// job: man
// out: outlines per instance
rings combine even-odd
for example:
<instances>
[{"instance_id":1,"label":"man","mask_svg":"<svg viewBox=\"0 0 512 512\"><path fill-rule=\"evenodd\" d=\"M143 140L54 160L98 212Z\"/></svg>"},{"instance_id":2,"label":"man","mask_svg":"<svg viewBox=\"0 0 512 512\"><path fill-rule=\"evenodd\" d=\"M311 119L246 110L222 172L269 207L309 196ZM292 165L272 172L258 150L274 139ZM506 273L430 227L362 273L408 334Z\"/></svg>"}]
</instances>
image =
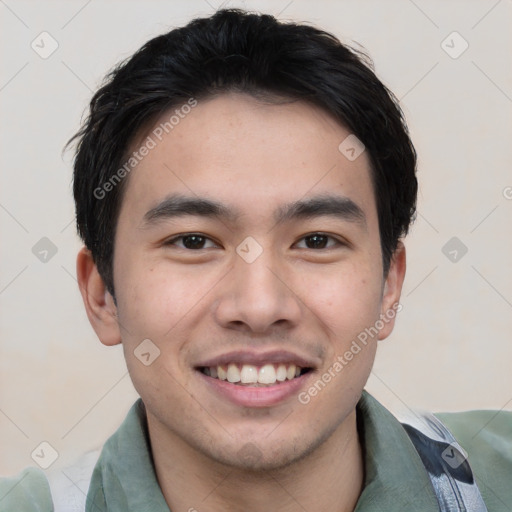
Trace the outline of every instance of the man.
<instances>
[{"instance_id":1,"label":"man","mask_svg":"<svg viewBox=\"0 0 512 512\"><path fill-rule=\"evenodd\" d=\"M394 327L406 265L403 240L416 210L416 154L397 103L359 55L331 35L308 26L280 23L270 16L224 10L152 40L112 72L91 102L90 114L79 133L74 172L74 189L78 230L85 244L77 258L77 275L88 317L102 344L122 344L131 378L141 397L114 436L105 445L93 472L87 496L86 511L303 511L510 510L512 506L512 413L481 412L435 416L419 416L404 426L364 390L374 359L378 340L388 337ZM52 500L62 500L40 471L32 469L0 486L0 510L52 510ZM483 426L479 436L471 438L474 424Z\"/></svg>"}]
</instances>

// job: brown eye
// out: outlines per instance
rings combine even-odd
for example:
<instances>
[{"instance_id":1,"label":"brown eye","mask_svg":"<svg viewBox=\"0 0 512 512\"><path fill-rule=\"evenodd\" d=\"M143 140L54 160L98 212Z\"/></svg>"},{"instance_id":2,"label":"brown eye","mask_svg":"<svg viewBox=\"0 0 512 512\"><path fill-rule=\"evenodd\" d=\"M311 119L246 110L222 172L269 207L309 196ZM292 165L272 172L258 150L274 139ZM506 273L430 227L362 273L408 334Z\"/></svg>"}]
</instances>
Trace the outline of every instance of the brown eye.
<instances>
[{"instance_id":1,"label":"brown eye","mask_svg":"<svg viewBox=\"0 0 512 512\"><path fill-rule=\"evenodd\" d=\"M304 246L300 248L315 249L321 249L330 248L341 244L337 240L330 236L320 233L316 233L303 237L301 242L304 241ZM331 242L329 246L330 240Z\"/></svg>"},{"instance_id":2,"label":"brown eye","mask_svg":"<svg viewBox=\"0 0 512 512\"><path fill-rule=\"evenodd\" d=\"M204 246L209 242L214 246L215 244L208 238L204 236L197 234L189 234L187 235L182 235L174 238L165 243L168 245L175 245L181 248L192 250L198 250L208 248Z\"/></svg>"}]
</instances>

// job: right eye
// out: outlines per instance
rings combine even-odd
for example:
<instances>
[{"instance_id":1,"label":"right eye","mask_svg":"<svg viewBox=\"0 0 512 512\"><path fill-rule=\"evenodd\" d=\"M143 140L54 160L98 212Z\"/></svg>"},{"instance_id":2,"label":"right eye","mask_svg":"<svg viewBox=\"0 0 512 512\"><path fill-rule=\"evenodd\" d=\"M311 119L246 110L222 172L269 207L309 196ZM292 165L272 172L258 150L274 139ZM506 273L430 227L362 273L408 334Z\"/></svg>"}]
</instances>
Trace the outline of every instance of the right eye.
<instances>
[{"instance_id":1,"label":"right eye","mask_svg":"<svg viewBox=\"0 0 512 512\"><path fill-rule=\"evenodd\" d=\"M168 246L173 245L183 249L196 250L206 249L205 244L208 242L210 242L214 248L216 245L212 240L207 237L200 234L191 233L177 236L165 242L164 245Z\"/></svg>"}]
</instances>

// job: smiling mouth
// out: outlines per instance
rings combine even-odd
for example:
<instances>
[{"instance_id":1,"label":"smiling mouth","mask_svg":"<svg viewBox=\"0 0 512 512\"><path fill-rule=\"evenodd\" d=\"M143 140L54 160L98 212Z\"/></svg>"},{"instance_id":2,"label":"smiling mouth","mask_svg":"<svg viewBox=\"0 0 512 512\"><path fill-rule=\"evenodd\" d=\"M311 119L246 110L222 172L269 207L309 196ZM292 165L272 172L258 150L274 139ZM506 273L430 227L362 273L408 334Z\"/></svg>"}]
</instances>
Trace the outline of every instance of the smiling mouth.
<instances>
[{"instance_id":1,"label":"smiling mouth","mask_svg":"<svg viewBox=\"0 0 512 512\"><path fill-rule=\"evenodd\" d=\"M206 367L199 367L196 369L205 375L214 379L226 381L236 385L252 387L268 387L298 378L312 370L312 368L300 367L294 364L287 364L283 363L277 364L266 364L259 366L247 364L243 364L229 363L231 364Z\"/></svg>"}]
</instances>

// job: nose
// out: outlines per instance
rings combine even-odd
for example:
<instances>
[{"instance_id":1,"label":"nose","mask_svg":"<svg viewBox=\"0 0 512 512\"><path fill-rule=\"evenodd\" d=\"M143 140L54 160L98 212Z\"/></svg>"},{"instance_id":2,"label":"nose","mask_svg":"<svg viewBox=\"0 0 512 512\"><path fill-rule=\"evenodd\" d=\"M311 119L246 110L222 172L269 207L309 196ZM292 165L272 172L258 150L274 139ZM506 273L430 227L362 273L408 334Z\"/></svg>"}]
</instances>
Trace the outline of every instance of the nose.
<instances>
[{"instance_id":1,"label":"nose","mask_svg":"<svg viewBox=\"0 0 512 512\"><path fill-rule=\"evenodd\" d=\"M214 312L217 323L225 328L248 332L269 334L274 328L291 328L298 324L302 309L302 303L295 286L292 271L277 262L271 250L266 249L255 261L249 263L237 255L232 269L223 281L216 303Z\"/></svg>"}]
</instances>

